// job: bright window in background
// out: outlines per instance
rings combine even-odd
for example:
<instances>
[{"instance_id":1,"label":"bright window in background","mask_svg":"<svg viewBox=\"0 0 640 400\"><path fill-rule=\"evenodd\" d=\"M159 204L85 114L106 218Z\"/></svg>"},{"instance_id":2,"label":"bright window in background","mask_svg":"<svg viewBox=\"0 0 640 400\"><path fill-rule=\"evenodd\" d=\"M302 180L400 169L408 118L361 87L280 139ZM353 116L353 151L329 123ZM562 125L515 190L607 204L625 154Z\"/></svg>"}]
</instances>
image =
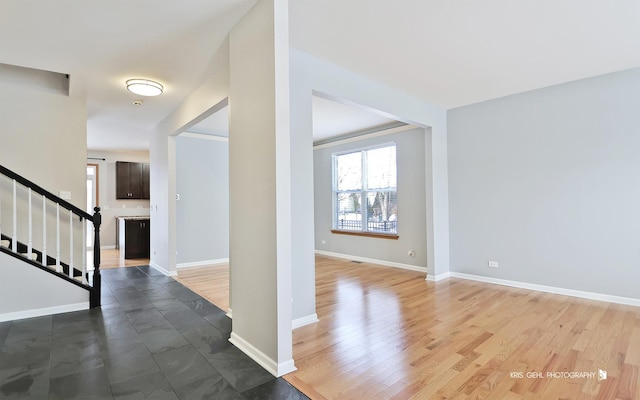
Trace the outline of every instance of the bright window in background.
<instances>
[{"instance_id":1,"label":"bright window in background","mask_svg":"<svg viewBox=\"0 0 640 400\"><path fill-rule=\"evenodd\" d=\"M98 168L99 168L97 164L87 164L87 212L93 216L94 208L99 204L98 195ZM94 236L93 229L93 224L89 221L87 221L86 239L87 247L92 249L93 240Z\"/></svg>"},{"instance_id":2,"label":"bright window in background","mask_svg":"<svg viewBox=\"0 0 640 400\"><path fill-rule=\"evenodd\" d=\"M396 148L395 142L372 148L367 148L345 153L338 153L333 155L333 196L334 212L333 229L341 231L370 233L397 234L397 181Z\"/></svg>"}]
</instances>

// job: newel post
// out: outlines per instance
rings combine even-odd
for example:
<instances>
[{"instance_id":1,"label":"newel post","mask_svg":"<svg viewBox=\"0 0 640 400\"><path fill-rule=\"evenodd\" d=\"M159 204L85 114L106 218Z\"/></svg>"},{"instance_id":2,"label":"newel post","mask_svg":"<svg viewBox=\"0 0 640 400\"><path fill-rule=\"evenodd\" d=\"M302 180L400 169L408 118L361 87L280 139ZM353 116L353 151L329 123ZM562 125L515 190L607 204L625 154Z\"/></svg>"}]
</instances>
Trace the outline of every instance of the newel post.
<instances>
[{"instance_id":1,"label":"newel post","mask_svg":"<svg viewBox=\"0 0 640 400\"><path fill-rule=\"evenodd\" d=\"M101 216L99 207L95 207L94 210L93 220L94 230L94 243L93 247L94 263L93 286L90 299L90 308L100 307L101 303L101 288L100 259L100 236Z\"/></svg>"}]
</instances>

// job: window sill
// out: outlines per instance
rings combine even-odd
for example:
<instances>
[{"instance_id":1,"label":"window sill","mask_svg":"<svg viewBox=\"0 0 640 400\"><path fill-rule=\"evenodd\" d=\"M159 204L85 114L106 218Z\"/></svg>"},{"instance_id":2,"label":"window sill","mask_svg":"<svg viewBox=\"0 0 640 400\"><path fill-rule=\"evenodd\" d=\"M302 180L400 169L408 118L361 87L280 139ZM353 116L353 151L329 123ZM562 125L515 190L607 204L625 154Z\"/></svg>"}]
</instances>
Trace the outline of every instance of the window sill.
<instances>
[{"instance_id":1,"label":"window sill","mask_svg":"<svg viewBox=\"0 0 640 400\"><path fill-rule=\"evenodd\" d=\"M369 237L380 238L387 239L396 240L400 237L396 234L391 234L371 232L352 231L332 229L331 232L334 234L339 234L356 236Z\"/></svg>"}]
</instances>

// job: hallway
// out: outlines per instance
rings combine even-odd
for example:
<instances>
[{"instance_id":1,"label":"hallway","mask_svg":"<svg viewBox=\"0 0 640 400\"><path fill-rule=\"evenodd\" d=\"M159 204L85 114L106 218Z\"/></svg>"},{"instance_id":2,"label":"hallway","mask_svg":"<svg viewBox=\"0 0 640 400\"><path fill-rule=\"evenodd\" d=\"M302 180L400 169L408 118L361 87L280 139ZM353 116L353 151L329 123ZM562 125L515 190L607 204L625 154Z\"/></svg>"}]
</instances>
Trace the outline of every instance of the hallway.
<instances>
[{"instance_id":1,"label":"hallway","mask_svg":"<svg viewBox=\"0 0 640 400\"><path fill-rule=\"evenodd\" d=\"M110 399L256 399L306 399L303 395L282 379L276 379L228 342L232 322L221 310L173 279L165 276L147 266L103 270L103 308L0 323L0 399L58 399L63 400Z\"/></svg>"}]
</instances>

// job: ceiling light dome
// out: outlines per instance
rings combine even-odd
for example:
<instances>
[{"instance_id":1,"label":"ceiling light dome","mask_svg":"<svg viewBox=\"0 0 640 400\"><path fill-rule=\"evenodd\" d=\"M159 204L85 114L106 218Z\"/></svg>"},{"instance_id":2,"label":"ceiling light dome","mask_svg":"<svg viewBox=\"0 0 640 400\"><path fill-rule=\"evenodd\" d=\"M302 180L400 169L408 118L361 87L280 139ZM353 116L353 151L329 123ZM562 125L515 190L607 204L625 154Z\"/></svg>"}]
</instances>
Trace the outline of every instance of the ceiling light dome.
<instances>
[{"instance_id":1,"label":"ceiling light dome","mask_svg":"<svg viewBox=\"0 0 640 400\"><path fill-rule=\"evenodd\" d=\"M163 85L157 82L151 80L145 79L130 79L126 81L127 89L131 92L143 96L157 96L163 93Z\"/></svg>"}]
</instances>

